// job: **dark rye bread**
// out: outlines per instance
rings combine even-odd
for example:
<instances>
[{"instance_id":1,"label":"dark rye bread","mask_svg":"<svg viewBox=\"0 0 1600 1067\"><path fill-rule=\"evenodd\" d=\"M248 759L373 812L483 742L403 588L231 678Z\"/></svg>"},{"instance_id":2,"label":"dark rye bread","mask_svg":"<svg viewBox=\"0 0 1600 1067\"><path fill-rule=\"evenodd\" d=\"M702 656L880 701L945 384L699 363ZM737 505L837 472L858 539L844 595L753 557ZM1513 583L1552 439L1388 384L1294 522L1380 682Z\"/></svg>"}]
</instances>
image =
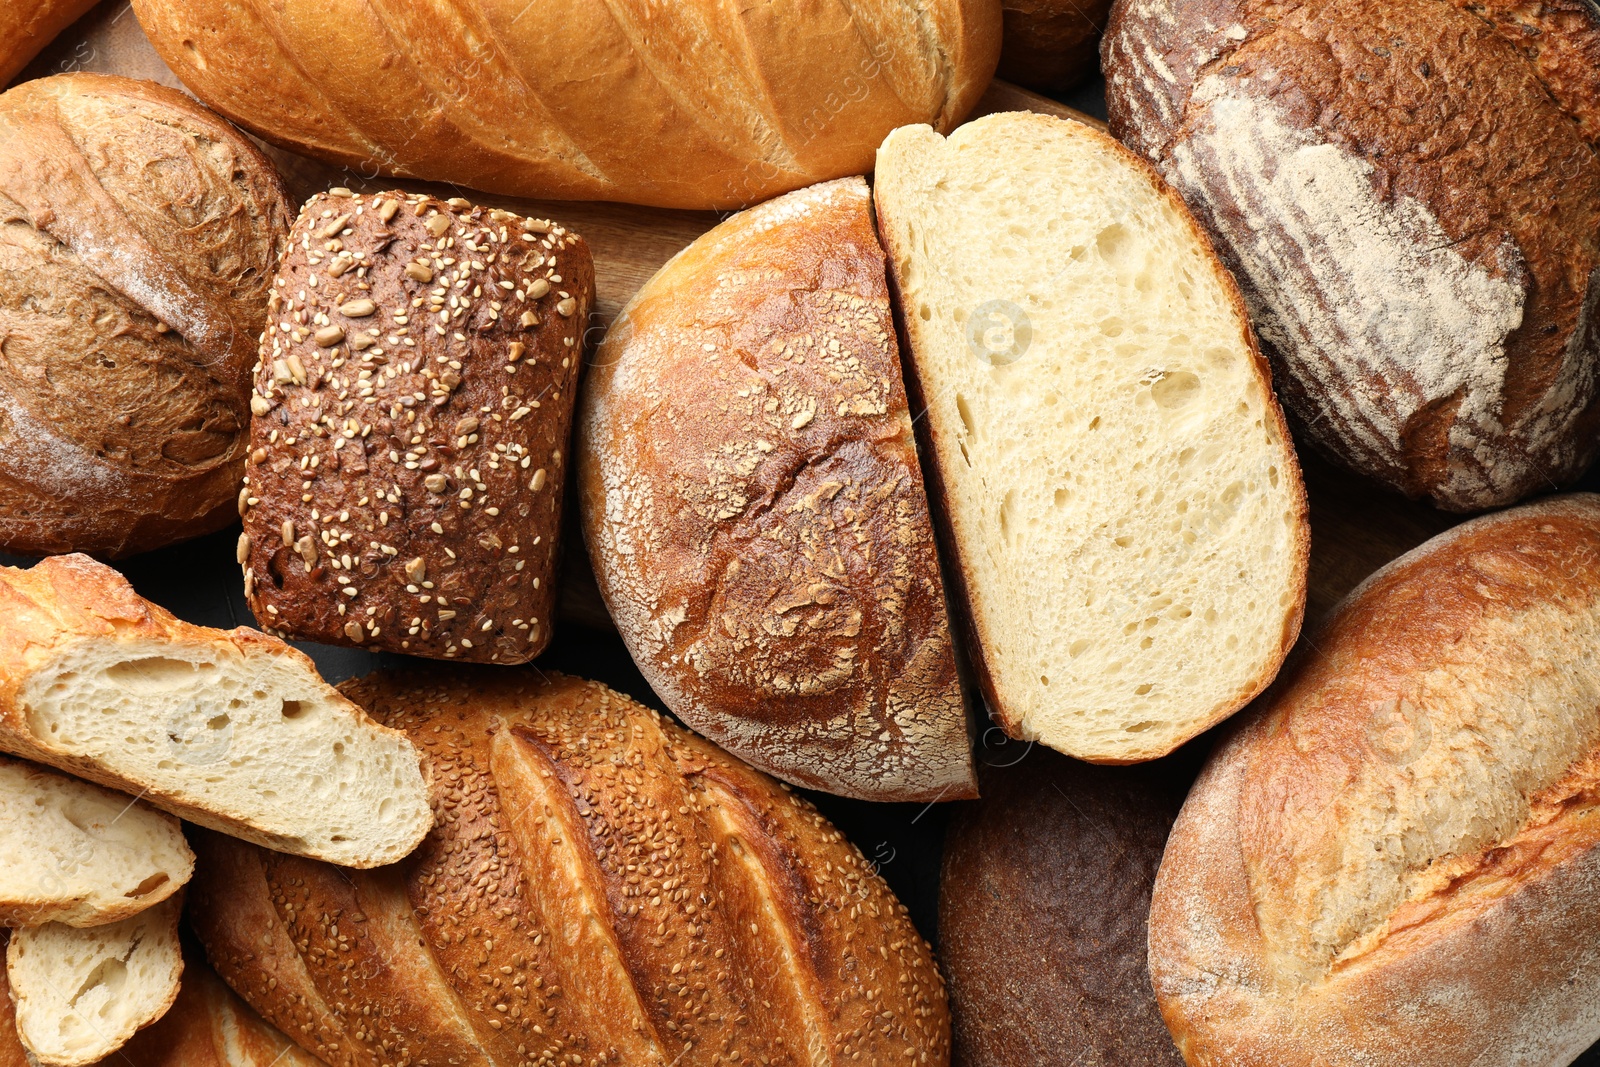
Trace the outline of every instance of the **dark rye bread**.
<instances>
[{"instance_id":1,"label":"dark rye bread","mask_svg":"<svg viewBox=\"0 0 1600 1067\"><path fill-rule=\"evenodd\" d=\"M251 453L239 506L245 522L239 550L249 604L264 628L281 636L471 662L522 663L536 656L549 640L568 441L585 328L593 297L593 264L584 240L555 224L467 204L398 192L355 197L339 189L306 204L275 282L256 375Z\"/></svg>"},{"instance_id":2,"label":"dark rye bread","mask_svg":"<svg viewBox=\"0 0 1600 1067\"><path fill-rule=\"evenodd\" d=\"M959 807L946 838L939 901L940 952L950 990L956 1064L963 1067L1182 1067L1183 1061L1160 1016L1146 966L1146 923L1153 884L1167 836L1196 768L1187 751L1137 768L1096 767L1035 746L1016 762L1016 743L992 754L978 775L983 799Z\"/></svg>"},{"instance_id":3,"label":"dark rye bread","mask_svg":"<svg viewBox=\"0 0 1600 1067\"><path fill-rule=\"evenodd\" d=\"M1193 207L1239 279L1284 399L1304 436L1334 458L1402 492L1458 512L1500 505L1572 480L1590 463L1600 442L1600 32L1600 9L1589 0L1123 0L1115 9L1104 47L1111 131L1153 161Z\"/></svg>"},{"instance_id":4,"label":"dark rye bread","mask_svg":"<svg viewBox=\"0 0 1600 1067\"><path fill-rule=\"evenodd\" d=\"M1099 73L1098 45L1111 9L1111 0L1004 0L1002 48L997 76L1043 93L1062 93Z\"/></svg>"}]
</instances>

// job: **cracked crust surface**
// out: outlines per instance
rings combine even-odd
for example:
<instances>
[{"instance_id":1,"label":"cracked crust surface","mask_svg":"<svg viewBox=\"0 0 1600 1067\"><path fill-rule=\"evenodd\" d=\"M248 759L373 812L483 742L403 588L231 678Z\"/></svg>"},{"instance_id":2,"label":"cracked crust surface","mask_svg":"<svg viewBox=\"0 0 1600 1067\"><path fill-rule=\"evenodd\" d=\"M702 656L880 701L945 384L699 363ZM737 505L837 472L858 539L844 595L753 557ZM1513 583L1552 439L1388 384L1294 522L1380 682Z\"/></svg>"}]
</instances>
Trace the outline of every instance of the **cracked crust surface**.
<instances>
[{"instance_id":1,"label":"cracked crust surface","mask_svg":"<svg viewBox=\"0 0 1600 1067\"><path fill-rule=\"evenodd\" d=\"M749 762L796 784L869 800L933 800L973 795L968 735L933 536L891 321L883 254L872 226L866 182L853 177L792 193L733 218L684 251L642 290L614 325L585 383L579 463L580 508L599 586L637 664L670 709L686 723Z\"/></svg>"},{"instance_id":2,"label":"cracked crust surface","mask_svg":"<svg viewBox=\"0 0 1600 1067\"><path fill-rule=\"evenodd\" d=\"M1112 130L1151 159L1189 201L1239 278L1285 400L1307 438L1332 456L1400 491L1457 511L1495 506L1576 477L1593 458L1600 421L1600 165L1595 149L1600 13L1585 1L1349 0L1316 4L1270 0L1127 0L1116 7L1104 49Z\"/></svg>"}]
</instances>

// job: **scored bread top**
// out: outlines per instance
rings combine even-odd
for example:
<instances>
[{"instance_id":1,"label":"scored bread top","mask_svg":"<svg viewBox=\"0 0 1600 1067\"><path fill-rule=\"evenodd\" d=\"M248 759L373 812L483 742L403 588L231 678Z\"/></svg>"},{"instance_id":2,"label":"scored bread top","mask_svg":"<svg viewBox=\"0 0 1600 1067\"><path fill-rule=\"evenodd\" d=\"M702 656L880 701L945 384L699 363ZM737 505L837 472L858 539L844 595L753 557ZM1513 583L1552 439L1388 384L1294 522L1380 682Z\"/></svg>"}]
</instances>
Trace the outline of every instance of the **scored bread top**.
<instances>
[{"instance_id":1,"label":"scored bread top","mask_svg":"<svg viewBox=\"0 0 1600 1067\"><path fill-rule=\"evenodd\" d=\"M1406 1062L1420 1066L1565 1062L1600 1036L1600 952L1594 940L1600 920L1600 496L1559 497L1466 523L1381 569L1337 608L1246 723L1215 753L1171 837L1158 882L1151 923L1152 973L1168 1020L1193 1061L1283 1065Z\"/></svg>"},{"instance_id":2,"label":"scored bread top","mask_svg":"<svg viewBox=\"0 0 1600 1067\"><path fill-rule=\"evenodd\" d=\"M639 667L675 715L740 758L796 784L870 800L929 800L973 795L967 720L958 682L939 567L894 336L881 247L872 227L866 182L852 177L788 194L730 219L677 255L624 309L594 360L584 391L578 482L582 517L599 587Z\"/></svg>"}]
</instances>

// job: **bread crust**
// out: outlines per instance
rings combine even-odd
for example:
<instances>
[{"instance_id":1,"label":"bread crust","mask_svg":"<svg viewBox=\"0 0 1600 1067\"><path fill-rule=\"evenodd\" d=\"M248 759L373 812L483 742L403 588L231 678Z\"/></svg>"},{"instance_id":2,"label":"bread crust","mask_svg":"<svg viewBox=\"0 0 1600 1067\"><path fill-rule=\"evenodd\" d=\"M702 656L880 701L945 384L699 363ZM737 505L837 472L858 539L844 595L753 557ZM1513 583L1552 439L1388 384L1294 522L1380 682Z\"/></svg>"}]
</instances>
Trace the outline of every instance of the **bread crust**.
<instances>
[{"instance_id":1,"label":"bread crust","mask_svg":"<svg viewBox=\"0 0 1600 1067\"><path fill-rule=\"evenodd\" d=\"M1284 1067L1402 1062L1427 1067L1568 1063L1600 1035L1600 955L1592 934L1600 920L1600 820L1597 816L1595 705L1583 664L1552 661L1534 643L1536 631L1569 626L1573 659L1600 628L1600 496L1573 494L1459 525L1382 569L1337 607L1253 713L1229 731L1194 787L1171 835L1156 883L1150 919L1150 971L1164 1015L1190 1064ZM1562 755L1541 778L1497 753L1497 746ZM1552 716L1530 732L1502 714L1526 697ZM1426 818L1409 814L1412 794L1453 798ZM1407 864L1387 881L1381 869L1398 850Z\"/></svg>"},{"instance_id":2,"label":"bread crust","mask_svg":"<svg viewBox=\"0 0 1600 1067\"><path fill-rule=\"evenodd\" d=\"M515 1063L562 1062L695 1065L756 1060L787 1064L949 1062L948 1019L940 976L904 911L853 847L802 800L665 719L594 683L532 672L437 667L426 674L377 674L346 689L383 721L411 732L429 760L438 819L424 846L394 869L353 873L266 853L218 836L198 843L207 861L191 898L196 927L223 977L286 1031L341 1064L408 1062Z\"/></svg>"},{"instance_id":3,"label":"bread crust","mask_svg":"<svg viewBox=\"0 0 1600 1067\"><path fill-rule=\"evenodd\" d=\"M0 220L12 223L0 231L0 341L7 353L0 391L0 548L25 555L82 551L118 558L219 529L229 523L247 443L248 374L272 268L286 241L290 216L288 192L271 164L241 133L182 94L150 83L103 75L74 74L29 81L0 96Z\"/></svg>"},{"instance_id":4,"label":"bread crust","mask_svg":"<svg viewBox=\"0 0 1600 1067\"><path fill-rule=\"evenodd\" d=\"M868 170L876 143L894 126L921 121L952 129L981 95L999 59L1000 0L872 0L868 3L755 5L732 12L712 3L599 5L563 2L531 13L522 0L478 3L337 0L305 19L257 2L139 0L137 16L164 60L199 97L276 145L372 174L450 181L509 195L627 202L693 209L741 207L808 184ZM267 100L256 89L265 83L279 87Z\"/></svg>"},{"instance_id":5,"label":"bread crust","mask_svg":"<svg viewBox=\"0 0 1600 1067\"><path fill-rule=\"evenodd\" d=\"M239 547L247 597L257 619L275 635L466 662L525 663L550 641L573 406L595 282L587 243L557 224L469 204L398 192L313 197L296 223L268 305L273 319L256 363L250 459L239 503L245 531Z\"/></svg>"},{"instance_id":6,"label":"bread crust","mask_svg":"<svg viewBox=\"0 0 1600 1067\"><path fill-rule=\"evenodd\" d=\"M674 715L742 759L795 784L868 800L929 801L974 795L967 718L959 686L939 566L891 324L883 254L870 220L870 196L862 178L849 178L800 190L734 217L683 251L645 286L614 323L585 381L578 479L580 510L599 588L638 666Z\"/></svg>"},{"instance_id":7,"label":"bread crust","mask_svg":"<svg viewBox=\"0 0 1600 1067\"><path fill-rule=\"evenodd\" d=\"M1099 42L1112 6L1110 0L1005 0L1003 16L1004 37L997 77L1043 93L1064 93L1099 73Z\"/></svg>"},{"instance_id":8,"label":"bread crust","mask_svg":"<svg viewBox=\"0 0 1600 1067\"><path fill-rule=\"evenodd\" d=\"M1268 399L1263 411L1284 444L1282 462L1298 518L1299 533L1290 565L1294 573L1293 609L1285 614L1278 654L1263 663L1261 673L1241 686L1235 695L1193 720L1192 728L1167 746L1118 757L1078 756L1096 764L1123 765L1159 758L1237 712L1268 687L1298 638L1303 620L1311 541L1304 482L1285 418L1273 392L1271 371L1259 348L1238 286L1215 252L1212 242L1179 196L1150 165L1094 127L1050 116L1018 112L1001 114L1006 120L1048 124L1065 122L1142 174L1189 224L1194 240L1211 254L1206 257L1240 320L1242 336L1250 350L1252 368ZM906 384L922 453L932 459L926 466L932 513L947 560L946 579L954 589L953 614L966 635L965 648L991 718L1011 737L1025 739L1022 719L997 686L983 650L993 637L986 633L973 608L974 573L963 557L977 548L962 545L956 533L943 469L944 457L953 453L943 448L934 419L923 418L929 403L913 354L904 361ZM914 353L905 316L906 301L894 265L908 260L911 253L896 237L892 210L877 196L875 204L879 235L891 261L888 276L897 335L902 352Z\"/></svg>"},{"instance_id":9,"label":"bread crust","mask_svg":"<svg viewBox=\"0 0 1600 1067\"><path fill-rule=\"evenodd\" d=\"M0 11L0 86L7 85L30 61L65 29L95 6L96 0L13 0Z\"/></svg>"},{"instance_id":10,"label":"bread crust","mask_svg":"<svg viewBox=\"0 0 1600 1067\"><path fill-rule=\"evenodd\" d=\"M1252 0L1126 0L1116 7L1104 46L1112 132L1155 162L1190 202L1240 280L1301 435L1331 457L1407 495L1459 512L1501 505L1577 477L1594 458L1600 436L1600 163L1595 152L1600 16L1586 0L1348 0L1280 5Z\"/></svg>"}]
</instances>

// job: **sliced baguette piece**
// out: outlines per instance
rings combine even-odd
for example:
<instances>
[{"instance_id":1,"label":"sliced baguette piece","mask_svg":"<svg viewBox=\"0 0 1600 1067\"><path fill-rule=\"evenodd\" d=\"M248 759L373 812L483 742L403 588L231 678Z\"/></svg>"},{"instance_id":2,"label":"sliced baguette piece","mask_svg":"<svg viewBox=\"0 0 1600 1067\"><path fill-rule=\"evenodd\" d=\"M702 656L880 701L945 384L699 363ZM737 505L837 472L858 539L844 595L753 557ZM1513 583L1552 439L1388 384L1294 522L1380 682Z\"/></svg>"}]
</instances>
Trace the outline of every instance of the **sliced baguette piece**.
<instances>
[{"instance_id":1,"label":"sliced baguette piece","mask_svg":"<svg viewBox=\"0 0 1600 1067\"><path fill-rule=\"evenodd\" d=\"M190 625L140 597L117 572L82 555L49 558L27 571L0 567L0 748L146 799L179 817L274 849L353 867L378 866L399 860L419 843L433 822L418 752L406 736L376 724L363 711L321 680L309 658L277 639L243 628L227 632Z\"/></svg>"},{"instance_id":2,"label":"sliced baguette piece","mask_svg":"<svg viewBox=\"0 0 1600 1067\"><path fill-rule=\"evenodd\" d=\"M121 1048L140 1029L162 1017L177 998L183 963L178 927L182 897L173 897L139 914L116 923L84 930L56 923L13 931L6 952L6 973L15 1007L17 1034L33 1058L49 1067L74 1067L94 1063Z\"/></svg>"},{"instance_id":3,"label":"sliced baguette piece","mask_svg":"<svg viewBox=\"0 0 1600 1067\"><path fill-rule=\"evenodd\" d=\"M1007 732L1094 762L1124 763L1157 758L1241 708L1271 681L1298 633L1303 609L1309 541L1304 490L1294 451L1235 285L1183 204L1146 163L1089 126L1036 114L1002 113L970 122L945 139L924 125L892 132L878 152L875 198L909 360L908 380L927 416L919 421L981 683L995 718Z\"/></svg>"},{"instance_id":4,"label":"sliced baguette piece","mask_svg":"<svg viewBox=\"0 0 1600 1067\"><path fill-rule=\"evenodd\" d=\"M169 897L188 881L195 863L177 820L131 797L18 760L0 757L0 926L13 927L58 922L77 927L96 926L127 918Z\"/></svg>"}]
</instances>

